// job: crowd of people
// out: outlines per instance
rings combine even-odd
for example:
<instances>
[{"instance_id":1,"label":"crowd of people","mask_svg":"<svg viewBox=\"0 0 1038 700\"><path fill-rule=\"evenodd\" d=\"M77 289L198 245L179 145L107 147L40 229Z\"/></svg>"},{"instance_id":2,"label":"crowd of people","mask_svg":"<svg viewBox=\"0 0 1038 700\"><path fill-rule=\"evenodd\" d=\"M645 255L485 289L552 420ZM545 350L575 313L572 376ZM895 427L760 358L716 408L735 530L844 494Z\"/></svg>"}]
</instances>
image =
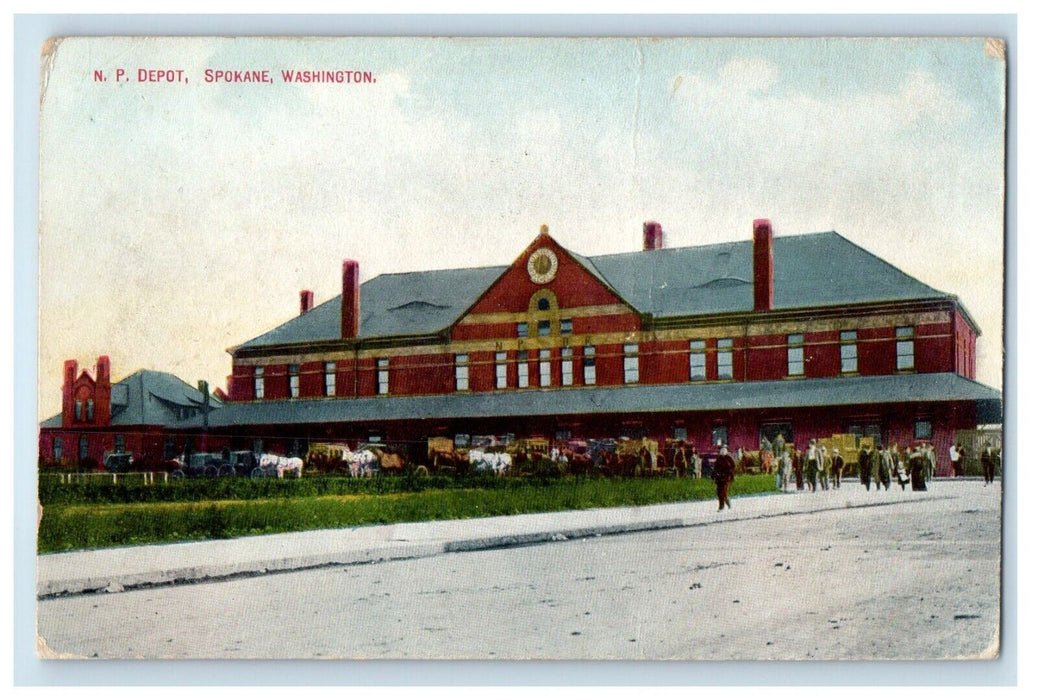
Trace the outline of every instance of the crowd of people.
<instances>
[{"instance_id":1,"label":"crowd of people","mask_svg":"<svg viewBox=\"0 0 1038 700\"><path fill-rule=\"evenodd\" d=\"M816 439L811 439L805 452L788 445L783 435L779 434L773 442L763 438L760 447L760 465L765 474L774 471L778 491L840 489L849 460L841 454L839 448L820 445ZM855 465L860 483L868 490L888 490L895 484L903 490L910 486L912 491L926 491L936 472L937 454L932 444L925 441L901 450L896 442L889 445L875 444L865 441L851 461ZM727 492L736 472L736 465L744 459L741 447L733 457L726 446L722 444L714 462L712 477L717 486L719 510L732 507ZM1001 455L988 440L979 456L985 484L993 483L996 470L1001 460ZM961 443L949 447L954 476L965 476L966 451Z\"/></svg>"}]
</instances>

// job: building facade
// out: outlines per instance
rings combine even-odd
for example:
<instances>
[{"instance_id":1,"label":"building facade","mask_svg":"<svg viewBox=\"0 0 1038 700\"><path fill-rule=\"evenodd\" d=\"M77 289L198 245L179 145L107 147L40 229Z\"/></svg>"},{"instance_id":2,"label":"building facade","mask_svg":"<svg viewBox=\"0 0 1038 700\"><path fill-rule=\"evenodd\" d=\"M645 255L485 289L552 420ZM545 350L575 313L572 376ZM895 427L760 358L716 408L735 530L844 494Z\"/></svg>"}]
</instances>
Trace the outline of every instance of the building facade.
<instances>
[{"instance_id":1,"label":"building facade","mask_svg":"<svg viewBox=\"0 0 1038 700\"><path fill-rule=\"evenodd\" d=\"M937 446L940 473L950 471L947 453L954 431L1001 420L1001 394L975 381L977 326L957 297L925 285L834 232L774 237L769 220L755 220L750 241L666 249L660 224L646 222L642 252L586 257L558 245L545 228L510 265L381 275L361 285L358 262L343 261L342 295L315 307L309 290L300 293L300 315L233 349L227 405L210 416L210 428L230 442L296 453L310 440L382 441L420 445L429 437L505 433L552 438L642 437L682 439L704 446L723 442L751 449L780 432L802 449L810 438L852 432L903 446L925 440ZM180 424L185 431L202 427L198 418Z\"/></svg>"}]
</instances>

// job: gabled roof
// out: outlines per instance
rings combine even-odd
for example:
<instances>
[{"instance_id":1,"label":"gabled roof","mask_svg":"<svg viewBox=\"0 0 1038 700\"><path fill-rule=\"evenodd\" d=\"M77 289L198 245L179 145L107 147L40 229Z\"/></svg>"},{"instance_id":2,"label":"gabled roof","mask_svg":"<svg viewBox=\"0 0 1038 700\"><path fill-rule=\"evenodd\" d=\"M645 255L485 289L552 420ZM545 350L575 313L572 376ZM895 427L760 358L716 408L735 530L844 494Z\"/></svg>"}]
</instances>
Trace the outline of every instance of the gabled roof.
<instances>
[{"instance_id":1,"label":"gabled roof","mask_svg":"<svg viewBox=\"0 0 1038 700\"><path fill-rule=\"evenodd\" d=\"M639 312L657 317L746 312L753 311L752 241L747 241L586 257L570 252L574 259ZM777 237L773 239L774 279L774 308L779 310L868 303L954 298L923 283L834 232ZM431 334L449 328L508 267L504 266L450 270L440 270L381 275L361 285L361 314L360 339ZM242 349L274 345L340 339L340 297L336 297L237 347Z\"/></svg>"},{"instance_id":2,"label":"gabled roof","mask_svg":"<svg viewBox=\"0 0 1038 700\"><path fill-rule=\"evenodd\" d=\"M703 384L641 385L469 393L402 397L370 397L350 399L301 399L230 403L209 415L209 427L306 424L399 420L644 413L835 406L945 401L975 401L991 415L1001 413L1001 394L997 390L953 373L929 373L925 374L837 377L813 379ZM177 427L201 428L201 418L192 418Z\"/></svg>"},{"instance_id":3,"label":"gabled roof","mask_svg":"<svg viewBox=\"0 0 1038 700\"><path fill-rule=\"evenodd\" d=\"M359 334L360 339L393 336L422 335L437 332L449 326L474 303L481 293L506 270L507 266L385 274L363 283L360 289L361 320ZM238 346L248 348L289 343L339 339L341 335L341 294L261 335Z\"/></svg>"},{"instance_id":4,"label":"gabled roof","mask_svg":"<svg viewBox=\"0 0 1038 700\"><path fill-rule=\"evenodd\" d=\"M202 393L173 374L149 370L140 370L112 385L112 413L111 426L149 425L171 425L177 422L175 408L201 408L204 400ZM61 428L63 423L60 413L40 423L42 428ZM222 402L214 396L210 396L211 410L222 406Z\"/></svg>"}]
</instances>

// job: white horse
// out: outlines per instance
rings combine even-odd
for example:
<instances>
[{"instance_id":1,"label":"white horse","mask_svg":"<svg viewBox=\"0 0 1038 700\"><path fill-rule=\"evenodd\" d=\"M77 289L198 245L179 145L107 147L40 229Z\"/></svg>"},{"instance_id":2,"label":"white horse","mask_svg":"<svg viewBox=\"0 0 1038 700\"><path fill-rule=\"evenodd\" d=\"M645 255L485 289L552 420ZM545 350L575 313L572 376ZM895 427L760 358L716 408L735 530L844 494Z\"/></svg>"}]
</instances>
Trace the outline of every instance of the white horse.
<instances>
[{"instance_id":1,"label":"white horse","mask_svg":"<svg viewBox=\"0 0 1038 700\"><path fill-rule=\"evenodd\" d=\"M269 453L265 453L260 456L259 467L266 474L271 474L276 473L278 478L284 478L286 472L294 472L297 478L302 477L303 460L297 457L291 458Z\"/></svg>"},{"instance_id":2,"label":"white horse","mask_svg":"<svg viewBox=\"0 0 1038 700\"><path fill-rule=\"evenodd\" d=\"M345 449L343 460L348 463L350 475L354 477L365 476L372 476L378 469L380 464L378 455L372 451L368 449L353 452Z\"/></svg>"},{"instance_id":3,"label":"white horse","mask_svg":"<svg viewBox=\"0 0 1038 700\"><path fill-rule=\"evenodd\" d=\"M512 465L512 460L511 455L504 453L489 452L477 449L474 449L469 451L469 461L475 470L480 471L493 471L499 475L506 474Z\"/></svg>"}]
</instances>

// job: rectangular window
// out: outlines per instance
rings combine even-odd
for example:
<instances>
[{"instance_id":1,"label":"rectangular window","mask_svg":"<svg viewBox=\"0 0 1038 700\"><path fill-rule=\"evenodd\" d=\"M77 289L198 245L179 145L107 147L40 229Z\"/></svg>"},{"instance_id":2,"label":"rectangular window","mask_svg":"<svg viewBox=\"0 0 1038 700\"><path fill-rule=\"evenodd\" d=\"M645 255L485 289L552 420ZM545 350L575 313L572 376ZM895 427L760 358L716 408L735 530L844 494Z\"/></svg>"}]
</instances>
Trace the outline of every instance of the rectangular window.
<instances>
[{"instance_id":1,"label":"rectangular window","mask_svg":"<svg viewBox=\"0 0 1038 700\"><path fill-rule=\"evenodd\" d=\"M468 363L469 359L467 354L457 354L455 357L455 375L456 391L467 391L469 387Z\"/></svg>"},{"instance_id":2,"label":"rectangular window","mask_svg":"<svg viewBox=\"0 0 1038 700\"><path fill-rule=\"evenodd\" d=\"M561 350L562 359L561 362L561 382L563 386L573 386L573 352L572 348L566 347Z\"/></svg>"},{"instance_id":3,"label":"rectangular window","mask_svg":"<svg viewBox=\"0 0 1038 700\"><path fill-rule=\"evenodd\" d=\"M325 395L330 397L336 395L336 362L326 362L324 368L325 373L324 377L325 381Z\"/></svg>"},{"instance_id":4,"label":"rectangular window","mask_svg":"<svg viewBox=\"0 0 1038 700\"><path fill-rule=\"evenodd\" d=\"M910 370L914 369L914 327L898 327L896 330L896 352L897 370Z\"/></svg>"},{"instance_id":5,"label":"rectangular window","mask_svg":"<svg viewBox=\"0 0 1038 700\"><path fill-rule=\"evenodd\" d=\"M846 373L856 373L858 369L857 331L841 331L840 335L841 347L840 345L841 359L841 372Z\"/></svg>"},{"instance_id":6,"label":"rectangular window","mask_svg":"<svg viewBox=\"0 0 1038 700\"><path fill-rule=\"evenodd\" d=\"M706 379L706 366L705 341L701 340L690 341L690 352L689 359L690 375L689 373L690 380L702 380Z\"/></svg>"},{"instance_id":7,"label":"rectangular window","mask_svg":"<svg viewBox=\"0 0 1038 700\"><path fill-rule=\"evenodd\" d=\"M290 398L298 398L300 389L299 378L299 366L296 364L292 364L288 366L289 384L289 394Z\"/></svg>"},{"instance_id":8,"label":"rectangular window","mask_svg":"<svg viewBox=\"0 0 1038 700\"><path fill-rule=\"evenodd\" d=\"M63 439L60 437L55 437L53 443L53 459L57 460L61 460L63 457Z\"/></svg>"},{"instance_id":9,"label":"rectangular window","mask_svg":"<svg viewBox=\"0 0 1038 700\"><path fill-rule=\"evenodd\" d=\"M585 385L596 385L595 346L585 346L583 352L583 379Z\"/></svg>"},{"instance_id":10,"label":"rectangular window","mask_svg":"<svg viewBox=\"0 0 1038 700\"><path fill-rule=\"evenodd\" d=\"M529 387L529 375L528 352L524 350L517 353L517 364L518 386L520 388L525 388Z\"/></svg>"},{"instance_id":11,"label":"rectangular window","mask_svg":"<svg viewBox=\"0 0 1038 700\"><path fill-rule=\"evenodd\" d=\"M119 453L123 453L126 451L125 446L125 435L116 435L114 441L114 451Z\"/></svg>"},{"instance_id":12,"label":"rectangular window","mask_svg":"<svg viewBox=\"0 0 1038 700\"><path fill-rule=\"evenodd\" d=\"M551 385L551 373L550 350L546 349L539 350L539 386L545 387Z\"/></svg>"},{"instance_id":13,"label":"rectangular window","mask_svg":"<svg viewBox=\"0 0 1038 700\"><path fill-rule=\"evenodd\" d=\"M718 379L733 379L733 340L729 338L717 340L718 353L717 351L717 375Z\"/></svg>"},{"instance_id":14,"label":"rectangular window","mask_svg":"<svg viewBox=\"0 0 1038 700\"><path fill-rule=\"evenodd\" d=\"M496 388L501 389L507 388L507 363L506 365L507 356L507 352L497 352L495 355L495 376Z\"/></svg>"},{"instance_id":15,"label":"rectangular window","mask_svg":"<svg viewBox=\"0 0 1038 700\"><path fill-rule=\"evenodd\" d=\"M260 399L264 398L264 367L255 367L254 372L254 399Z\"/></svg>"},{"instance_id":16,"label":"rectangular window","mask_svg":"<svg viewBox=\"0 0 1038 700\"><path fill-rule=\"evenodd\" d=\"M572 334L572 319L568 318L560 319L560 333L564 335L568 334Z\"/></svg>"},{"instance_id":17,"label":"rectangular window","mask_svg":"<svg viewBox=\"0 0 1038 700\"><path fill-rule=\"evenodd\" d=\"M86 417L88 421L92 421L94 418L94 399L88 399L86 403Z\"/></svg>"},{"instance_id":18,"label":"rectangular window","mask_svg":"<svg viewBox=\"0 0 1038 700\"><path fill-rule=\"evenodd\" d=\"M542 337L550 335L550 320L539 320L537 324L538 330L538 336Z\"/></svg>"},{"instance_id":19,"label":"rectangular window","mask_svg":"<svg viewBox=\"0 0 1038 700\"><path fill-rule=\"evenodd\" d=\"M787 376L800 376L804 375L804 355L803 346L804 338L803 334L793 334L787 336Z\"/></svg>"},{"instance_id":20,"label":"rectangular window","mask_svg":"<svg viewBox=\"0 0 1038 700\"><path fill-rule=\"evenodd\" d=\"M79 421L83 420L83 406L82 401L75 401L75 420Z\"/></svg>"},{"instance_id":21,"label":"rectangular window","mask_svg":"<svg viewBox=\"0 0 1038 700\"><path fill-rule=\"evenodd\" d=\"M80 436L79 445L79 459L83 460L87 458L89 453L89 445L87 436Z\"/></svg>"},{"instance_id":22,"label":"rectangular window","mask_svg":"<svg viewBox=\"0 0 1038 700\"><path fill-rule=\"evenodd\" d=\"M389 358L379 358L377 361L377 390L379 395L385 395L389 393Z\"/></svg>"},{"instance_id":23,"label":"rectangular window","mask_svg":"<svg viewBox=\"0 0 1038 700\"><path fill-rule=\"evenodd\" d=\"M932 440L932 422L928 419L922 419L915 422L915 429L914 431L915 439L920 440Z\"/></svg>"},{"instance_id":24,"label":"rectangular window","mask_svg":"<svg viewBox=\"0 0 1038 700\"><path fill-rule=\"evenodd\" d=\"M680 426L675 426L673 429L673 437L675 440L686 441L687 439L687 428Z\"/></svg>"},{"instance_id":25,"label":"rectangular window","mask_svg":"<svg viewBox=\"0 0 1038 700\"><path fill-rule=\"evenodd\" d=\"M516 327L517 329L517 337L522 338L528 337L528 324L525 322L519 322Z\"/></svg>"},{"instance_id":26,"label":"rectangular window","mask_svg":"<svg viewBox=\"0 0 1038 700\"><path fill-rule=\"evenodd\" d=\"M623 348L624 356L623 364L624 372L624 383L637 383L639 379L639 367L638 344L624 344Z\"/></svg>"}]
</instances>

